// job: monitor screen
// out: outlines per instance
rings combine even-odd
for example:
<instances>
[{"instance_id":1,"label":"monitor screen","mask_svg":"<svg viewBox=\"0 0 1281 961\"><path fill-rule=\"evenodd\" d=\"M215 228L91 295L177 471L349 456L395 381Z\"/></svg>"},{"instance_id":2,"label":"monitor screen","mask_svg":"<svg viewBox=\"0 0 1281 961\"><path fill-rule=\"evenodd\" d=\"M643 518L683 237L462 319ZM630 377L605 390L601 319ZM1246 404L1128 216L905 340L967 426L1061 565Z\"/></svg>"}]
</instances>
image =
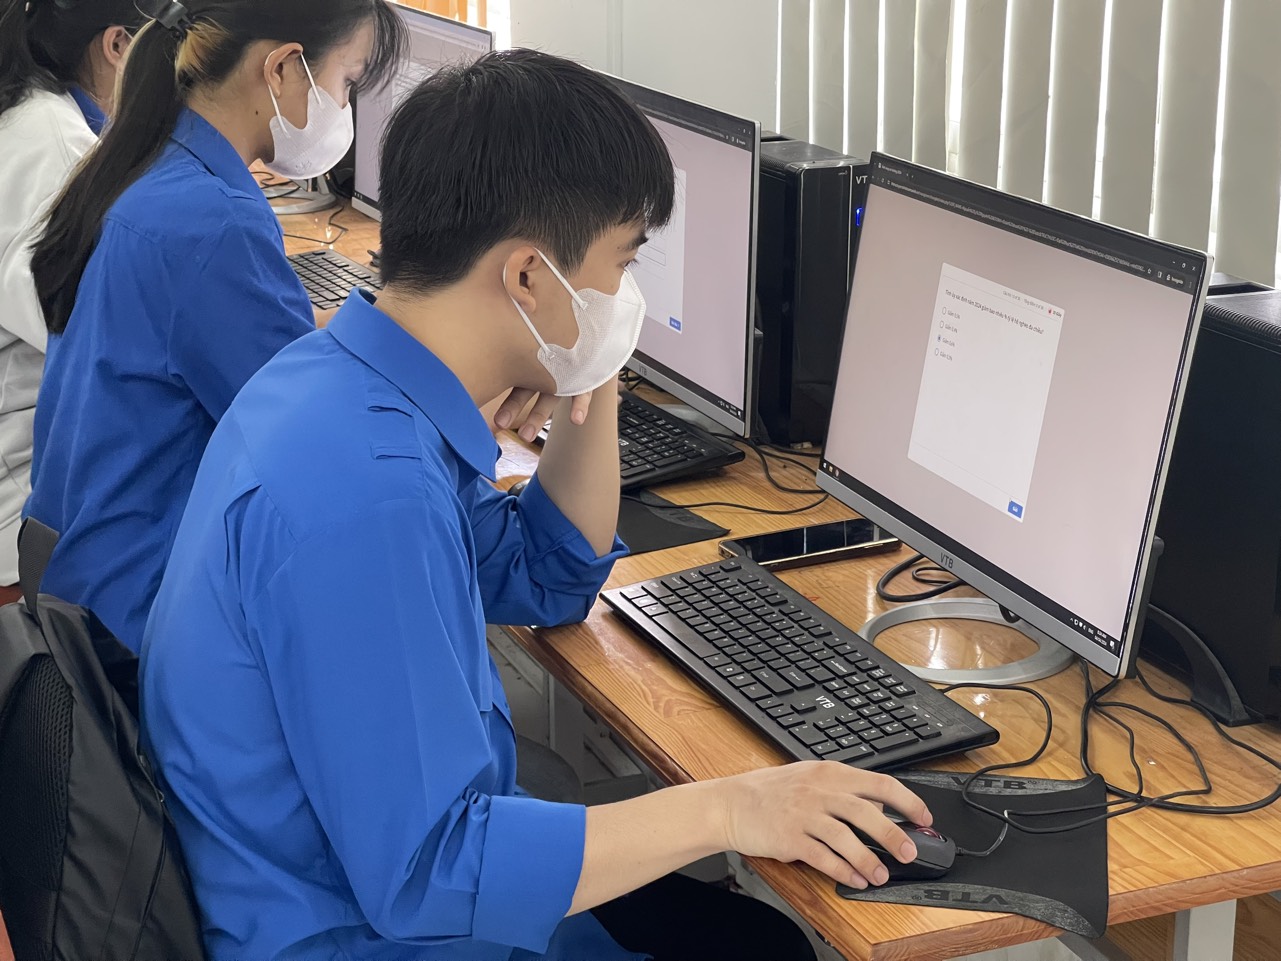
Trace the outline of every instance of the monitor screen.
<instances>
[{"instance_id":1,"label":"monitor screen","mask_svg":"<svg viewBox=\"0 0 1281 961\"><path fill-rule=\"evenodd\" d=\"M1113 675L1127 670L1140 629L1145 581L1169 452L1208 277L1206 255L1142 237L874 153L825 455L818 472L820 485L1043 632Z\"/></svg>"},{"instance_id":2,"label":"monitor screen","mask_svg":"<svg viewBox=\"0 0 1281 961\"><path fill-rule=\"evenodd\" d=\"M623 81L617 83L634 100L658 130L668 148L676 170L676 203L670 223L663 229L653 232L631 269L647 302L646 320L630 368L722 426L743 436L749 434L753 408L752 371L754 320L755 241L760 124Z\"/></svg>"},{"instance_id":3,"label":"monitor screen","mask_svg":"<svg viewBox=\"0 0 1281 961\"><path fill-rule=\"evenodd\" d=\"M493 49L493 34L487 30L391 2L392 7L404 22L408 36L408 58L403 61L386 87L365 92L359 96L355 111L355 149L353 205L363 213L376 219L379 215L380 152L383 134L390 115L406 96L422 82L443 66L473 61Z\"/></svg>"}]
</instances>

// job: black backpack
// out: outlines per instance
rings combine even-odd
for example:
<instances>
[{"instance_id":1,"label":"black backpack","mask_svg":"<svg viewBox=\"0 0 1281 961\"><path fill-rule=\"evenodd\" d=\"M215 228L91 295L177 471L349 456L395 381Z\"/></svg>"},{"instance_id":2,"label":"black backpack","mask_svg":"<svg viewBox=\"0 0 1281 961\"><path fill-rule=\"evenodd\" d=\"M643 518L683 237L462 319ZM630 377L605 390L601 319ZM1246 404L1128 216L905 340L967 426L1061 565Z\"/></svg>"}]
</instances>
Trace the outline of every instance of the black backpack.
<instances>
[{"instance_id":1,"label":"black backpack","mask_svg":"<svg viewBox=\"0 0 1281 961\"><path fill-rule=\"evenodd\" d=\"M0 607L0 907L16 958L26 961L201 961L205 956L199 920L175 832L139 743L136 657L119 643L90 611L37 592L58 534L37 522L27 521L20 536L20 564L24 601Z\"/></svg>"}]
</instances>

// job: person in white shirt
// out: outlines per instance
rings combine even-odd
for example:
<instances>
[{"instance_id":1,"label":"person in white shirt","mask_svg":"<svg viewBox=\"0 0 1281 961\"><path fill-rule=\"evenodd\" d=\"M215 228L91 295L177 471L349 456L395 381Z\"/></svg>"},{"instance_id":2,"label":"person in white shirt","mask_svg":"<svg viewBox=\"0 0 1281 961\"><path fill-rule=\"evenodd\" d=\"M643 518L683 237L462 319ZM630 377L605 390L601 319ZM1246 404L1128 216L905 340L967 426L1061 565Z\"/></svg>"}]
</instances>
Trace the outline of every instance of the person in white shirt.
<instances>
[{"instance_id":1,"label":"person in white shirt","mask_svg":"<svg viewBox=\"0 0 1281 961\"><path fill-rule=\"evenodd\" d=\"M17 581L17 533L25 500L29 494L34 410L43 368L47 331L30 272L30 244L39 236L46 213L82 157L93 147L110 111L117 75L134 31L147 20L131 0L0 0L0 604L16 599L16 589L4 589Z\"/></svg>"}]
</instances>

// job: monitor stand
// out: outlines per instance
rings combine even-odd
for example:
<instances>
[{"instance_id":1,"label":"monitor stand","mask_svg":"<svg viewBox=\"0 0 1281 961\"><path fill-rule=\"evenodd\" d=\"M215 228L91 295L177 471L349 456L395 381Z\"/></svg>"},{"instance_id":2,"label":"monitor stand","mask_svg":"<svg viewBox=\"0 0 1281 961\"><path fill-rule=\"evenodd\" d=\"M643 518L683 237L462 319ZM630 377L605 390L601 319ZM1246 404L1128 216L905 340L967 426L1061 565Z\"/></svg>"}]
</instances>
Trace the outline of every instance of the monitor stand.
<instances>
[{"instance_id":1,"label":"monitor stand","mask_svg":"<svg viewBox=\"0 0 1281 961\"><path fill-rule=\"evenodd\" d=\"M277 217L314 213L334 207L339 203L339 199L330 189L327 177L320 177L306 183L316 185L310 188L302 186L274 185L262 189L268 200L280 200L285 202L271 204Z\"/></svg>"},{"instance_id":2,"label":"monitor stand","mask_svg":"<svg viewBox=\"0 0 1281 961\"><path fill-rule=\"evenodd\" d=\"M1051 676L1069 667L1077 657L1074 653L1023 620L1012 622L1005 617L999 605L985 598L952 598L908 603L874 617L865 623L858 631L868 642L874 644L877 636L890 628L917 621L941 619L963 619L995 624L1019 631L1038 645L1037 652L1019 660L990 668L933 668L904 665L923 680L931 683L948 684L967 683L1000 686L1018 684Z\"/></svg>"}]
</instances>

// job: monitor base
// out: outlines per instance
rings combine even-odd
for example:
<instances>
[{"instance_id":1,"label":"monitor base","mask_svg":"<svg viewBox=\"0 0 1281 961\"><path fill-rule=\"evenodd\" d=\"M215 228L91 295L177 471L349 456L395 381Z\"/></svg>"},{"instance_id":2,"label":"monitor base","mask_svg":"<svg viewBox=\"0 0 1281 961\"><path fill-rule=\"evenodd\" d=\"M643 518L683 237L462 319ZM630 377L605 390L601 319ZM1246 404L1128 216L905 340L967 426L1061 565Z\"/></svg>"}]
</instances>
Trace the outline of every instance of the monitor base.
<instances>
[{"instance_id":1,"label":"monitor base","mask_svg":"<svg viewBox=\"0 0 1281 961\"><path fill-rule=\"evenodd\" d=\"M953 598L909 603L871 618L858 631L870 643L875 644L876 637L887 629L916 621L939 619L961 619L996 624L1019 631L1038 645L1038 651L1020 660L990 668L932 668L904 665L921 679L931 683L948 684L966 683L999 686L1007 686L1049 677L1071 666L1076 657L1074 653L1024 621L1011 622L1004 617L998 604L985 598Z\"/></svg>"},{"instance_id":2,"label":"monitor base","mask_svg":"<svg viewBox=\"0 0 1281 961\"><path fill-rule=\"evenodd\" d=\"M280 185L263 188L265 196L270 200L280 200L285 202L273 203L272 207L278 218L293 215L314 213L326 210L338 205L340 199L330 190L327 178L321 177L312 182L317 184L316 189L296 188Z\"/></svg>"}]
</instances>

